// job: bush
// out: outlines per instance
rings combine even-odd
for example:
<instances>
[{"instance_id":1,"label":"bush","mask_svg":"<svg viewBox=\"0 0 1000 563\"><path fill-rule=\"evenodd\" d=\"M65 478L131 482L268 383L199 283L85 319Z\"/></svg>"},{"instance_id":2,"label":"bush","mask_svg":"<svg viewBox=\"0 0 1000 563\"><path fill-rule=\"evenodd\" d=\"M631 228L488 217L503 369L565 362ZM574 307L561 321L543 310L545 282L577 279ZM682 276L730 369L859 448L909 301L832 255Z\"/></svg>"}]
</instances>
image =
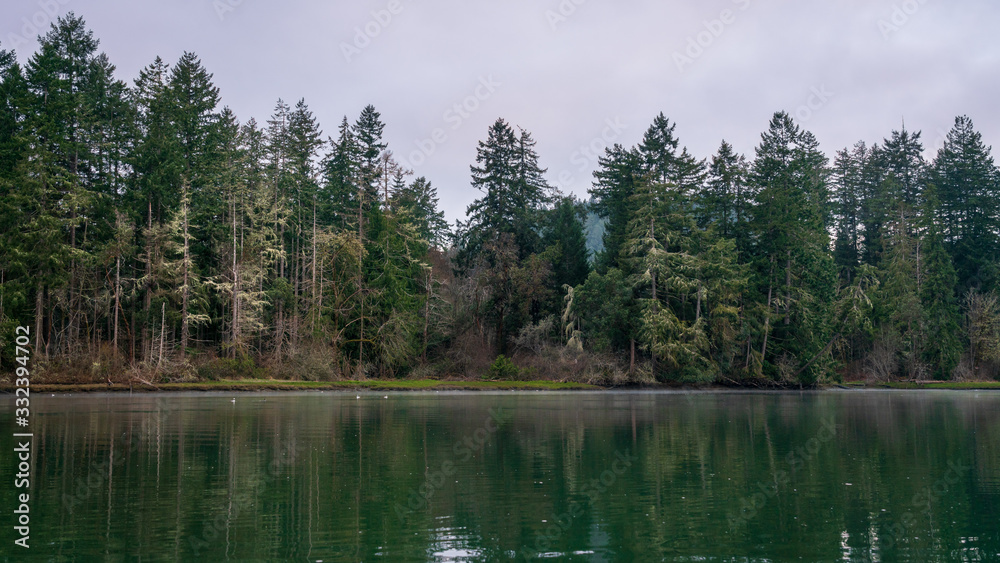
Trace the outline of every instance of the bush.
<instances>
[{"instance_id":1,"label":"bush","mask_svg":"<svg viewBox=\"0 0 1000 563\"><path fill-rule=\"evenodd\" d=\"M275 379L297 381L333 381L341 379L340 366L337 358L333 351L317 347L310 349L302 349L291 354L280 363L272 366L271 370ZM359 370L359 377L364 378L373 370L371 364L367 364Z\"/></svg>"},{"instance_id":2,"label":"bush","mask_svg":"<svg viewBox=\"0 0 1000 563\"><path fill-rule=\"evenodd\" d=\"M208 381L225 380L238 380L263 379L266 375L263 369L257 366L251 358L245 357L240 359L216 358L198 366L197 371L199 379Z\"/></svg>"},{"instance_id":3,"label":"bush","mask_svg":"<svg viewBox=\"0 0 1000 563\"><path fill-rule=\"evenodd\" d=\"M530 351L537 355L541 353L547 346L555 325L554 317L549 316L535 324L530 324L522 328L514 340L515 344L518 348Z\"/></svg>"},{"instance_id":4,"label":"bush","mask_svg":"<svg viewBox=\"0 0 1000 563\"><path fill-rule=\"evenodd\" d=\"M520 375L520 370L512 360L503 355L499 355L489 368L486 379L494 381L513 381L518 379Z\"/></svg>"}]
</instances>

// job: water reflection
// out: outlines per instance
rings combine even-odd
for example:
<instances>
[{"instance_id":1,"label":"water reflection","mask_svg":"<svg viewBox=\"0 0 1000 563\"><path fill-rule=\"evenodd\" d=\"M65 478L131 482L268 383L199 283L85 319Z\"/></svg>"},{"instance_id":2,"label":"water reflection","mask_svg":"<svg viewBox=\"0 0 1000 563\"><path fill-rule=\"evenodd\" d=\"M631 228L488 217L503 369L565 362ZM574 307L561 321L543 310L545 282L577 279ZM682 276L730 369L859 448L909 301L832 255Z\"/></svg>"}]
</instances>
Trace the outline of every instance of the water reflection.
<instances>
[{"instance_id":1,"label":"water reflection","mask_svg":"<svg viewBox=\"0 0 1000 563\"><path fill-rule=\"evenodd\" d=\"M34 554L67 561L100 558L202 560L292 559L306 561L490 561L550 557L568 561L694 560L991 560L1000 558L1000 407L1000 395L985 393L826 392L822 393L534 393L329 394L199 395L44 397L34 402L35 460L32 496ZM13 504L13 491L3 488L3 505ZM0 416L8 424L13 413L5 409Z\"/></svg>"}]
</instances>

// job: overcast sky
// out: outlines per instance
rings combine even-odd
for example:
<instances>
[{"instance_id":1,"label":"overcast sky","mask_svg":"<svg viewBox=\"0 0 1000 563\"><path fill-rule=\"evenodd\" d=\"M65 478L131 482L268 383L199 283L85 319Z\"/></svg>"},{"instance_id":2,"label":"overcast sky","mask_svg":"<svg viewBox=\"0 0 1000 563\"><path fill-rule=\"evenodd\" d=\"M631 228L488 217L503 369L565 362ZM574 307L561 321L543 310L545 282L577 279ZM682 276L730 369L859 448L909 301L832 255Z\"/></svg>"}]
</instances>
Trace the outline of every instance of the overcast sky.
<instances>
[{"instance_id":1,"label":"overcast sky","mask_svg":"<svg viewBox=\"0 0 1000 563\"><path fill-rule=\"evenodd\" d=\"M659 111L677 123L678 138L699 158L710 157L724 138L750 157L775 110L789 110L801 125L815 133L827 155L858 141L879 142L904 121L908 129L921 130L930 156L959 114L968 114L989 145L1000 143L1000 3L995 0L719 0L701 1L605 0L506 0L494 2L447 0L361 0L352 2L313 0L162 0L158 1L6 0L0 5L0 45L16 48L22 62L37 48L34 26L47 29L54 12L82 15L119 71L118 77L130 83L158 55L172 64L187 50L198 54L221 90L222 100L243 120L266 121L279 97L290 103L304 97L330 137L345 114L352 121L371 102L383 115L389 147L400 160L438 186L442 206L452 222L479 193L469 186L469 167L489 125L499 117L532 133L550 182L585 198L597 160L589 146L601 151L608 141L634 146Z\"/></svg>"}]
</instances>

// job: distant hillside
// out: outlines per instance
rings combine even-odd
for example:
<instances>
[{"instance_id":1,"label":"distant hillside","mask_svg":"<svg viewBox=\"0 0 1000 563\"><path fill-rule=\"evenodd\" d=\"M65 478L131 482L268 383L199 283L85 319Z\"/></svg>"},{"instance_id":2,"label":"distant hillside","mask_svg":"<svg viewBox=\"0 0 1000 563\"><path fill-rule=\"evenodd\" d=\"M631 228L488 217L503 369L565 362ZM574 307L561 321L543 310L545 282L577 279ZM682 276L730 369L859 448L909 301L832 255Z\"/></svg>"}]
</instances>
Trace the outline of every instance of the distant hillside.
<instances>
[{"instance_id":1,"label":"distant hillside","mask_svg":"<svg viewBox=\"0 0 1000 563\"><path fill-rule=\"evenodd\" d=\"M606 220L598 216L590 207L589 202L587 205L587 213L584 225L584 231L587 241L587 248L590 253L590 258L593 263L597 254L603 250L603 238L606 226Z\"/></svg>"}]
</instances>

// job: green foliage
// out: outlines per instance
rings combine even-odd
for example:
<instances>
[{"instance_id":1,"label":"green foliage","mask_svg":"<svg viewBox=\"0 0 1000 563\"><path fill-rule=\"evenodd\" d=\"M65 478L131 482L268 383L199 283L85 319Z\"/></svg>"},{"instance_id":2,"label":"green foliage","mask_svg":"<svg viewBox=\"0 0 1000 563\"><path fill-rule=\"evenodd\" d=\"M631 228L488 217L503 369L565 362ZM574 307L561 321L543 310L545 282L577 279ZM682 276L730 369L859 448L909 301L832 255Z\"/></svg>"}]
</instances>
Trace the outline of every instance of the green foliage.
<instances>
[{"instance_id":1,"label":"green foliage","mask_svg":"<svg viewBox=\"0 0 1000 563\"><path fill-rule=\"evenodd\" d=\"M540 222L543 206L548 202L551 189L543 178L545 171L539 167L534 141L529 132L522 130L516 135L511 127L501 118L489 128L487 140L478 142L476 164L470 167L472 175L472 187L483 193L483 197L473 202L468 209L468 222L463 229L460 242L462 249L459 259L460 265L467 268L472 266L477 255L491 243L495 243L506 235L521 260L540 249Z\"/></svg>"},{"instance_id":2,"label":"green foliage","mask_svg":"<svg viewBox=\"0 0 1000 563\"><path fill-rule=\"evenodd\" d=\"M971 119L964 115L955 119L955 124L933 164L932 178L940 203L938 217L944 242L953 259L958 279L958 289L963 292L972 288L987 291L997 288L1000 256L1000 213L1000 177L988 147L983 143L981 134L975 130Z\"/></svg>"},{"instance_id":3,"label":"green foliage","mask_svg":"<svg viewBox=\"0 0 1000 563\"><path fill-rule=\"evenodd\" d=\"M605 150L605 155L598 158L598 170L594 172L595 182L590 192L593 199L592 207L599 217L606 221L603 239L603 250L596 260L598 271L605 272L610 269L620 267L620 254L627 241L632 212L632 197L642 174L638 152L634 150L626 150L620 144L616 144Z\"/></svg>"},{"instance_id":4,"label":"green foliage","mask_svg":"<svg viewBox=\"0 0 1000 563\"><path fill-rule=\"evenodd\" d=\"M438 197L436 188L424 177L418 177L410 184L394 192L391 206L399 213L405 214L408 221L414 225L419 236L425 241L434 247L443 248L449 239L449 226L444 217L443 211L438 210Z\"/></svg>"},{"instance_id":5,"label":"green foliage","mask_svg":"<svg viewBox=\"0 0 1000 563\"><path fill-rule=\"evenodd\" d=\"M452 236L433 183L406 170L391 156L380 112L366 105L352 123L345 116L325 151L320 125L304 99L291 106L280 99L264 127L223 107L213 76L194 53L186 52L172 65L156 57L130 85L116 78L113 66L82 19L71 13L57 20L22 67L10 51L0 50L0 334L30 318L36 354L68 365L97 356L103 366L134 366L184 377L191 371L183 355L222 356L204 376L252 370L251 362L288 377L405 377L419 358L425 363L477 374L493 362L497 378L524 376L504 355L514 343L526 364L599 356L606 365L673 381L764 381L803 385L833 379L838 368L868 366L886 379L993 375L1000 366L995 296L1000 270L1000 173L970 118L960 117L933 162L924 162L921 134L901 129L872 147L861 142L838 153L831 168L814 137L784 113L775 113L750 162L724 141L709 162L694 157L677 139L676 124L659 113L635 147L612 146L599 159L589 203L553 196L531 134L499 119L489 128L470 167L472 187L480 192ZM963 310L955 297L970 291Z\"/></svg>"},{"instance_id":6,"label":"green foliage","mask_svg":"<svg viewBox=\"0 0 1000 563\"><path fill-rule=\"evenodd\" d=\"M801 130L786 113L778 112L772 119L769 131L763 135L752 166L751 177L757 189L751 224L755 244L752 250L754 271L753 311L764 320L754 339L760 350L760 366L764 375L777 379L786 379L794 374L797 383L810 385L829 369L829 362L814 362L804 371L800 366L827 348L831 333L831 308L836 288L836 271L829 249L827 225L828 200L825 161L812 134Z\"/></svg>"},{"instance_id":7,"label":"green foliage","mask_svg":"<svg viewBox=\"0 0 1000 563\"><path fill-rule=\"evenodd\" d=\"M543 245L549 248L558 248L558 257L552 261L553 283L557 288L566 285L575 287L585 281L590 271L589 258L586 239L584 235L580 207L572 198L564 198L559 201L549 217L549 223L543 238Z\"/></svg>"},{"instance_id":8,"label":"green foliage","mask_svg":"<svg viewBox=\"0 0 1000 563\"><path fill-rule=\"evenodd\" d=\"M484 379L491 381L515 381L519 379L521 370L517 366L512 360L503 355L499 355L491 365Z\"/></svg>"},{"instance_id":9,"label":"green foliage","mask_svg":"<svg viewBox=\"0 0 1000 563\"><path fill-rule=\"evenodd\" d=\"M970 343L969 355L972 363L971 369L973 375L977 376L982 372L994 371L997 365L1000 365L1000 297L995 293L982 294L971 290L966 296L965 301L966 322Z\"/></svg>"},{"instance_id":10,"label":"green foliage","mask_svg":"<svg viewBox=\"0 0 1000 563\"><path fill-rule=\"evenodd\" d=\"M216 358L201 364L197 368L197 372L200 379L207 381L232 380L247 380L262 379L266 377L267 373L265 369L257 365L252 358L245 357L237 358Z\"/></svg>"},{"instance_id":11,"label":"green foliage","mask_svg":"<svg viewBox=\"0 0 1000 563\"><path fill-rule=\"evenodd\" d=\"M749 166L744 156L736 154L730 144L723 141L718 152L712 159L709 169L708 180L700 196L696 212L701 227L712 225L720 236L736 240L738 248L747 248L746 229L749 219L753 193L748 180Z\"/></svg>"},{"instance_id":12,"label":"green foliage","mask_svg":"<svg viewBox=\"0 0 1000 563\"><path fill-rule=\"evenodd\" d=\"M604 274L592 272L585 283L576 288L574 308L580 320L585 345L590 349L600 352L614 352L621 353L627 351L636 329L637 303L633 298L632 289L621 270L612 269Z\"/></svg>"}]
</instances>

